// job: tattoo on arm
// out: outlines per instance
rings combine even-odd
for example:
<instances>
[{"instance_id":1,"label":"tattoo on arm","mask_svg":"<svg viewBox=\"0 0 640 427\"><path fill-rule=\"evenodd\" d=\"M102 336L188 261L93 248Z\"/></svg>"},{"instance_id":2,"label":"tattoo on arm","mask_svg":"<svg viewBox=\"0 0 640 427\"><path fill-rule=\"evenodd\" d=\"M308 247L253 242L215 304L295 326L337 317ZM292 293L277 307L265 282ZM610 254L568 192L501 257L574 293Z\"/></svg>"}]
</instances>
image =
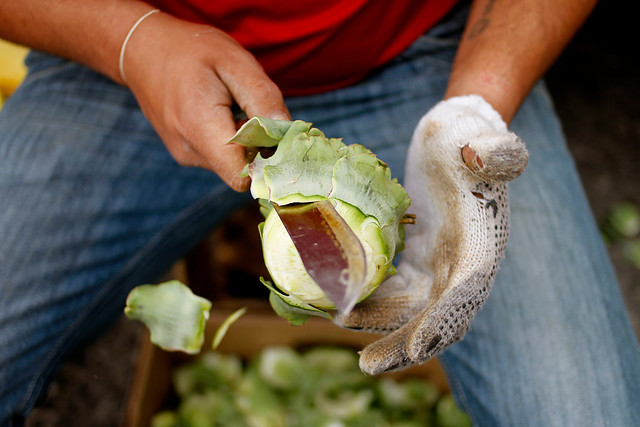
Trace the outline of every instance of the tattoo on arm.
<instances>
[{"instance_id":1,"label":"tattoo on arm","mask_svg":"<svg viewBox=\"0 0 640 427\"><path fill-rule=\"evenodd\" d=\"M494 6L496 0L489 0L485 6L482 15L478 21L474 23L467 37L468 41L469 40L473 39L485 31L490 24L490 16Z\"/></svg>"}]
</instances>

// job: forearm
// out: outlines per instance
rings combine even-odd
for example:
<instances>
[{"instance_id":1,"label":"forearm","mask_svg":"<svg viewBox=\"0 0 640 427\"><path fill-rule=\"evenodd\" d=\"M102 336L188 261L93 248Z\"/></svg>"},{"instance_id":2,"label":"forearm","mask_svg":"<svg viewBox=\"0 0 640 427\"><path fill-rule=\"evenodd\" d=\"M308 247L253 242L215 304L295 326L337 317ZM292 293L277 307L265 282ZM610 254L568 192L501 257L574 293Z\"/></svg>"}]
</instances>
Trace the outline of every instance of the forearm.
<instances>
[{"instance_id":1,"label":"forearm","mask_svg":"<svg viewBox=\"0 0 640 427\"><path fill-rule=\"evenodd\" d=\"M82 1L66 0L45 1L41 0L21 0L17 1L0 1L0 37L35 49L44 51L82 63L120 83L118 60L121 46L130 28L140 16L153 8L148 4L133 0L86 0Z\"/></svg>"},{"instance_id":2,"label":"forearm","mask_svg":"<svg viewBox=\"0 0 640 427\"><path fill-rule=\"evenodd\" d=\"M502 116L506 123L510 122L522 102L535 83L546 71L584 21L595 5L596 0L568 0L559 2L554 0L526 0L511 2L495 0L476 0L473 4L454 64L445 98L473 93L483 96Z\"/></svg>"}]
</instances>

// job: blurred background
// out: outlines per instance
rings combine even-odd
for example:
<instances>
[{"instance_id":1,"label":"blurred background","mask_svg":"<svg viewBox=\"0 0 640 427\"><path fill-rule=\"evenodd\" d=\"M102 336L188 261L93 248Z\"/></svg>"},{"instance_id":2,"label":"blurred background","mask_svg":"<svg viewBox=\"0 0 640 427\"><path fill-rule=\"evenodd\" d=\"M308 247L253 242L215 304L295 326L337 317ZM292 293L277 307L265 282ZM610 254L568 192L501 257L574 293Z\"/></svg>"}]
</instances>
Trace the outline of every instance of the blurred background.
<instances>
[{"instance_id":1,"label":"blurred background","mask_svg":"<svg viewBox=\"0 0 640 427\"><path fill-rule=\"evenodd\" d=\"M549 72L546 79L558 112L563 122L565 133L583 181L595 218L602 227L636 333L640 337L640 234L632 215L640 206L640 96L640 67L637 51L638 38L631 13L618 1L600 2L587 22ZM46 400L28 420L28 426L121 426L142 332L141 324L121 318L112 330L88 347L73 354L63 367ZM232 249L227 254L207 255L222 257L228 264L227 273L239 278L248 273L234 270L233 249L238 240L237 227L232 222L218 231L210 238ZM0 80L0 92L4 83Z\"/></svg>"}]
</instances>

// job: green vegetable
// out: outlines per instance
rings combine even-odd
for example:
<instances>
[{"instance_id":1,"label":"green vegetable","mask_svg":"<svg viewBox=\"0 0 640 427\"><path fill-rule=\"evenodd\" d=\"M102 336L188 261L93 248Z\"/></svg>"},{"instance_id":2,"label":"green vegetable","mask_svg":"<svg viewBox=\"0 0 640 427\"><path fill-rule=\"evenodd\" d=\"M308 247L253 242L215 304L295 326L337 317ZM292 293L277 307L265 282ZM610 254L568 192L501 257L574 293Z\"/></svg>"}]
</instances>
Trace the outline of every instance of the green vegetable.
<instances>
[{"instance_id":1,"label":"green vegetable","mask_svg":"<svg viewBox=\"0 0 640 427\"><path fill-rule=\"evenodd\" d=\"M295 387L301 376L305 375L305 370L301 356L290 347L280 346L282 347L275 346L266 349L263 351L259 360L259 370L261 378L268 384L273 387L278 389L289 390Z\"/></svg>"},{"instance_id":2,"label":"green vegetable","mask_svg":"<svg viewBox=\"0 0 640 427\"><path fill-rule=\"evenodd\" d=\"M264 349L244 366L236 356L209 352L182 366L174 374L174 389L180 399L175 406L159 412L152 420L152 427L244 426L255 427L379 427L470 426L469 418L457 406L449 394L443 394L431 383L417 378L401 381L385 377L368 377L358 370L356 351L338 347L313 347L302 352L281 346L272 346Z\"/></svg>"},{"instance_id":3,"label":"green vegetable","mask_svg":"<svg viewBox=\"0 0 640 427\"><path fill-rule=\"evenodd\" d=\"M199 352L204 341L204 331L211 307L211 302L206 299L194 295L188 287L180 282L175 280L156 285L144 285L134 288L130 293L127 299L125 313L129 318L142 321L149 328L152 342L165 350L173 351L177 350L192 354Z\"/></svg>"},{"instance_id":4,"label":"green vegetable","mask_svg":"<svg viewBox=\"0 0 640 427\"><path fill-rule=\"evenodd\" d=\"M607 216L601 225L601 229L604 239L608 244L619 245L625 258L636 268L640 269L640 209L636 204L629 202L619 202L612 206Z\"/></svg>"},{"instance_id":5,"label":"green vegetable","mask_svg":"<svg viewBox=\"0 0 640 427\"><path fill-rule=\"evenodd\" d=\"M175 427L179 425L179 418L176 412L170 411L164 411L159 413L154 416L151 422L151 427Z\"/></svg>"},{"instance_id":6,"label":"green vegetable","mask_svg":"<svg viewBox=\"0 0 640 427\"><path fill-rule=\"evenodd\" d=\"M272 387L266 382L260 374L257 367L254 365L248 368L243 378L237 383L236 393L233 399L235 408L241 415L245 421L245 425L255 427L285 427L287 413L281 402L280 396L277 390Z\"/></svg>"},{"instance_id":7,"label":"green vegetable","mask_svg":"<svg viewBox=\"0 0 640 427\"><path fill-rule=\"evenodd\" d=\"M640 269L640 239L634 239L624 243L623 248L623 252L627 260L633 264L637 269Z\"/></svg>"},{"instance_id":8,"label":"green vegetable","mask_svg":"<svg viewBox=\"0 0 640 427\"><path fill-rule=\"evenodd\" d=\"M187 396L194 393L201 393L208 389L215 389L224 391L228 391L234 388L235 384L241 379L243 372L242 362L238 357L231 355L225 355L214 352L206 352L193 363L181 366L174 371L173 376L173 382L176 393L180 396Z\"/></svg>"},{"instance_id":9,"label":"green vegetable","mask_svg":"<svg viewBox=\"0 0 640 427\"><path fill-rule=\"evenodd\" d=\"M417 380L408 380L403 382L399 382L390 377L384 377L378 383L378 392L383 405L388 408L410 409L417 410L421 408L430 408L434 406L438 399L440 394L437 388L432 384Z\"/></svg>"},{"instance_id":10,"label":"green vegetable","mask_svg":"<svg viewBox=\"0 0 640 427\"><path fill-rule=\"evenodd\" d=\"M438 403L436 409L436 418L439 425L445 427L471 427L471 422L467 414L460 409L455 402L454 398L450 395L446 395L441 398Z\"/></svg>"},{"instance_id":11,"label":"green vegetable","mask_svg":"<svg viewBox=\"0 0 640 427\"><path fill-rule=\"evenodd\" d=\"M352 350L346 348L321 346L312 348L303 354L303 358L306 365L313 371L317 371L323 375L327 374L334 376L339 373L354 372L360 373L359 363L359 359L356 353Z\"/></svg>"},{"instance_id":12,"label":"green vegetable","mask_svg":"<svg viewBox=\"0 0 640 427\"><path fill-rule=\"evenodd\" d=\"M191 394L183 399L178 409L179 417L182 423L191 427L215 427L213 426L228 427L235 426L240 427L244 425L242 417L234 408L232 396L217 390L208 390L199 394Z\"/></svg>"},{"instance_id":13,"label":"green vegetable","mask_svg":"<svg viewBox=\"0 0 640 427\"><path fill-rule=\"evenodd\" d=\"M314 403L318 409L333 418L343 420L352 419L364 415L367 411L374 398L374 392L368 389L356 390L345 389L341 390L320 391L315 395Z\"/></svg>"},{"instance_id":14,"label":"green vegetable","mask_svg":"<svg viewBox=\"0 0 640 427\"><path fill-rule=\"evenodd\" d=\"M392 179L389 168L364 146L355 144L345 145L340 139L328 138L318 129L303 121L290 122L254 117L244 125L230 142L252 147L276 147L275 153L268 157L258 154L245 171L252 178L251 191L254 198L260 199L265 221L260 226L265 263L277 289L263 281L272 293L271 303L277 313L295 324L301 324L311 315L327 317L326 310L336 308L306 271L298 252L275 211L267 201L280 205L329 200L359 239L365 251L367 266L367 284L360 296L360 300L369 296L384 279L395 272L392 262L397 253L403 249L405 212L410 203L409 197L396 179Z\"/></svg>"},{"instance_id":15,"label":"green vegetable","mask_svg":"<svg viewBox=\"0 0 640 427\"><path fill-rule=\"evenodd\" d=\"M640 232L640 209L634 204L630 202L620 202L613 205L601 227L606 240L612 243L625 238L631 238L637 236Z\"/></svg>"},{"instance_id":16,"label":"green vegetable","mask_svg":"<svg viewBox=\"0 0 640 427\"><path fill-rule=\"evenodd\" d=\"M279 316L289 320L290 324L297 326L304 324L311 315L322 317L330 319L331 316L326 312L307 303L292 295L286 295L279 292L275 289L271 283L263 278L259 279L270 291L269 301L274 310Z\"/></svg>"}]
</instances>

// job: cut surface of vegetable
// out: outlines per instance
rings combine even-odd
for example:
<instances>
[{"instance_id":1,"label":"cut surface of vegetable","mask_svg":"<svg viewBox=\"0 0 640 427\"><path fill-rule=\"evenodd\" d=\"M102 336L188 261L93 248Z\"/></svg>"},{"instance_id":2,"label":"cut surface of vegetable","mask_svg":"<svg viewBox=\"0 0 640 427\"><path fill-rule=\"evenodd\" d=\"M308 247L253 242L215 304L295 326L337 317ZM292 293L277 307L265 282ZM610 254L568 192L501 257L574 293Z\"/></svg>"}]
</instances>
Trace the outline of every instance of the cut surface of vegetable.
<instances>
[{"instance_id":1,"label":"cut surface of vegetable","mask_svg":"<svg viewBox=\"0 0 640 427\"><path fill-rule=\"evenodd\" d=\"M366 278L367 265L365 251L359 239L344 220L337 212L328 199L316 202L283 206L274 205L275 210L294 244L305 270L331 302L343 313L348 313L359 300L367 285Z\"/></svg>"}]
</instances>

